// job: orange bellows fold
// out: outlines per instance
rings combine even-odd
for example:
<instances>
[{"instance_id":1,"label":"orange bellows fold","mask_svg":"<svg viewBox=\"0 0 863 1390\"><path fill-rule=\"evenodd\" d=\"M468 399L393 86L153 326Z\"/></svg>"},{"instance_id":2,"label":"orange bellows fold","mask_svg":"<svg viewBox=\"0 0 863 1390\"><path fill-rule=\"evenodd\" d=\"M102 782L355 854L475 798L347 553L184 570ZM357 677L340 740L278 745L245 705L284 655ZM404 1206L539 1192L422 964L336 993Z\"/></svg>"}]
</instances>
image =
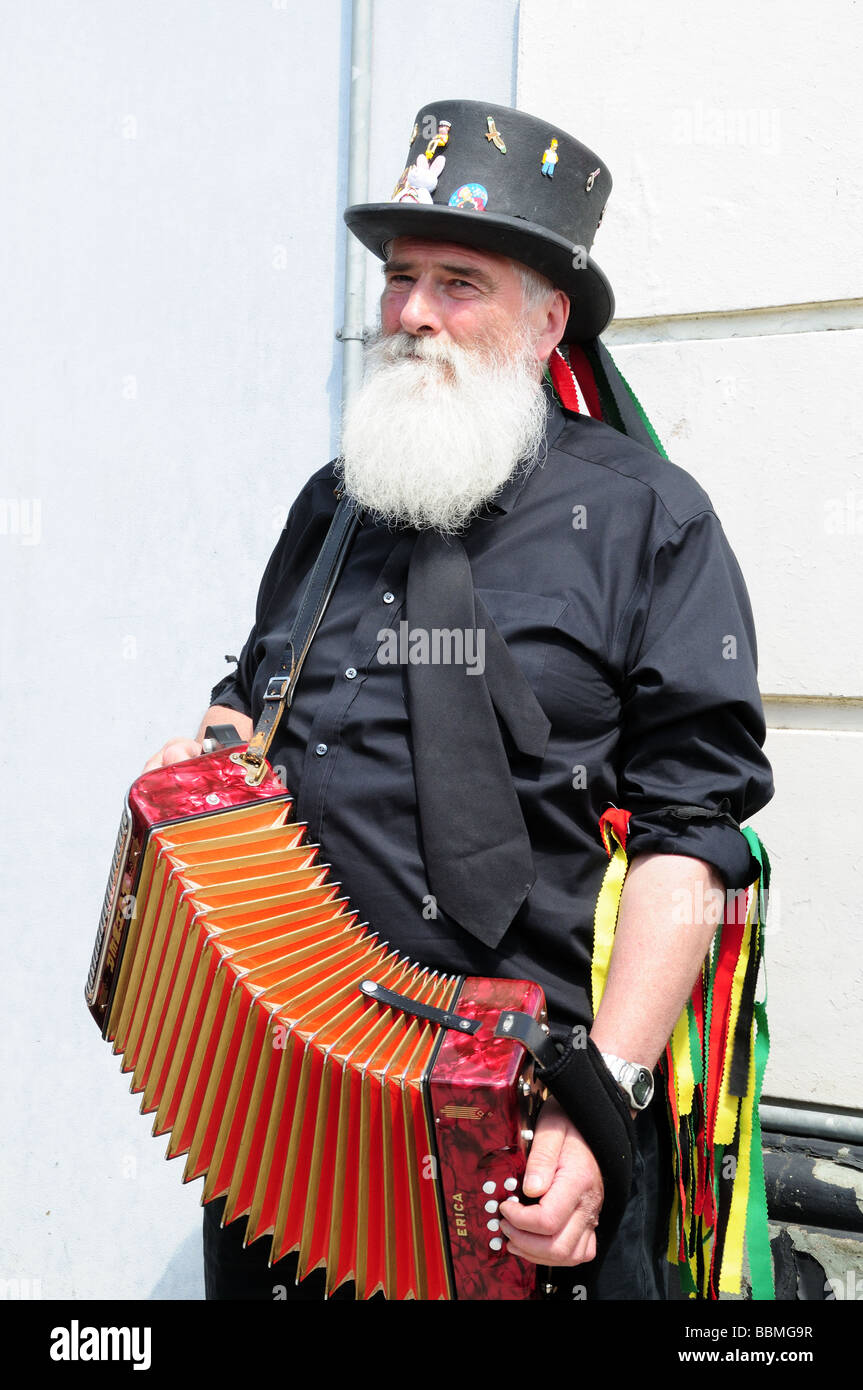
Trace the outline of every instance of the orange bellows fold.
<instances>
[{"instance_id":1,"label":"orange bellows fold","mask_svg":"<svg viewBox=\"0 0 863 1390\"><path fill-rule=\"evenodd\" d=\"M104 1028L147 1112L155 1112L154 1134L169 1134L168 1156L186 1155L185 1180L204 1178L203 1201L226 1197L225 1221L246 1218L246 1242L268 1237L274 1262L297 1249L300 1276L325 1266L328 1292L353 1279L360 1299L382 1290L389 1298L447 1299L453 1297L435 1175L428 1168L434 1151L422 1090L441 1031L436 1025L366 999L357 986L367 978L410 998L445 1010L452 1004L459 982L406 962L361 925L296 824L286 823L286 803L255 803L152 828L140 851L140 870Z\"/></svg>"}]
</instances>

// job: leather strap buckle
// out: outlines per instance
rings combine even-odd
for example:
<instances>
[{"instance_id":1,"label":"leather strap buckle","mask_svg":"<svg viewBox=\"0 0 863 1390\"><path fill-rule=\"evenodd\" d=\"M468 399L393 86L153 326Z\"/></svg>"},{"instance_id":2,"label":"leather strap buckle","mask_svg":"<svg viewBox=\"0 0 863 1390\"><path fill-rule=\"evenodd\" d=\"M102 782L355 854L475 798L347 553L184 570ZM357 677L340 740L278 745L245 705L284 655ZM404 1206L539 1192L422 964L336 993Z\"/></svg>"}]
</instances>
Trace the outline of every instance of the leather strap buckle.
<instances>
[{"instance_id":1,"label":"leather strap buckle","mask_svg":"<svg viewBox=\"0 0 863 1390\"><path fill-rule=\"evenodd\" d=\"M279 702L284 699L288 691L289 685L289 677L285 676L275 676L270 678L264 696L264 701L274 702Z\"/></svg>"}]
</instances>

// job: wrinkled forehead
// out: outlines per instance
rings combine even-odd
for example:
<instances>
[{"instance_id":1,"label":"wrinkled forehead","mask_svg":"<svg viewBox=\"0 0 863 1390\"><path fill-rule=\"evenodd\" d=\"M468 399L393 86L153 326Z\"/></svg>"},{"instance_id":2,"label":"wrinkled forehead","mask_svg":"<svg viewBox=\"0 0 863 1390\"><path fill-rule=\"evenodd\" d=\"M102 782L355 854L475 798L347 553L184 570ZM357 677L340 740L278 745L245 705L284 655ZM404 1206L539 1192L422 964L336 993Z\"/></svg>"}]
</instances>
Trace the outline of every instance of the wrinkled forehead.
<instances>
[{"instance_id":1,"label":"wrinkled forehead","mask_svg":"<svg viewBox=\"0 0 863 1390\"><path fill-rule=\"evenodd\" d=\"M518 272L518 263L510 258L496 252L477 249L460 242L441 241L436 239L402 236L391 240L384 245L386 264L391 262L416 261L429 265L433 264L450 265L454 263L494 272L497 276L510 274L514 277Z\"/></svg>"}]
</instances>

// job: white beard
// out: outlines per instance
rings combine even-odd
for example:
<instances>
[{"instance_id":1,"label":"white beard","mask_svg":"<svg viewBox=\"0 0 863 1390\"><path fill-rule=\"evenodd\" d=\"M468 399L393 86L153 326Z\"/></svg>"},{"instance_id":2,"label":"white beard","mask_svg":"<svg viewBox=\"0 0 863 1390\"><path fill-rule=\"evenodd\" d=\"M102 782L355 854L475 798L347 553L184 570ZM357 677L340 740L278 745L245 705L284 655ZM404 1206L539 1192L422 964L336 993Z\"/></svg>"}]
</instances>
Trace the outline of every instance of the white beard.
<instances>
[{"instance_id":1,"label":"white beard","mask_svg":"<svg viewBox=\"0 0 863 1390\"><path fill-rule=\"evenodd\" d=\"M376 338L367 350L365 380L347 406L342 438L342 456L335 467L349 495L377 518L391 524L451 533L461 531L521 466L527 472L536 463L544 437L548 408L535 352L523 331L504 349L500 344L465 347L437 337L420 338L404 333Z\"/></svg>"}]
</instances>

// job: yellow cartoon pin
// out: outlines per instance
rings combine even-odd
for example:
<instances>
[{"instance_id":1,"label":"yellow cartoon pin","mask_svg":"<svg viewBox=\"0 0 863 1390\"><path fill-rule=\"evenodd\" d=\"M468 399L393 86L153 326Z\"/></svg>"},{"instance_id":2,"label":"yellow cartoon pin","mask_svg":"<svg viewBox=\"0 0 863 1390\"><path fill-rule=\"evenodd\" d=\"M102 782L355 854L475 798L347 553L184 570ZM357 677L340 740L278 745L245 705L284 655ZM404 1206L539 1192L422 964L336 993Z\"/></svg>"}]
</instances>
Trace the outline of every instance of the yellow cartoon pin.
<instances>
[{"instance_id":1,"label":"yellow cartoon pin","mask_svg":"<svg viewBox=\"0 0 863 1390\"><path fill-rule=\"evenodd\" d=\"M558 139L552 136L549 147L544 152L542 158L542 166L541 170L542 174L550 178L554 176L555 167L558 162L559 157L557 151Z\"/></svg>"},{"instance_id":2,"label":"yellow cartoon pin","mask_svg":"<svg viewBox=\"0 0 863 1390\"><path fill-rule=\"evenodd\" d=\"M427 146L425 154L427 161L432 162L436 152L443 149L447 144L451 127L451 122L446 120L440 120L437 133L432 137Z\"/></svg>"}]
</instances>

